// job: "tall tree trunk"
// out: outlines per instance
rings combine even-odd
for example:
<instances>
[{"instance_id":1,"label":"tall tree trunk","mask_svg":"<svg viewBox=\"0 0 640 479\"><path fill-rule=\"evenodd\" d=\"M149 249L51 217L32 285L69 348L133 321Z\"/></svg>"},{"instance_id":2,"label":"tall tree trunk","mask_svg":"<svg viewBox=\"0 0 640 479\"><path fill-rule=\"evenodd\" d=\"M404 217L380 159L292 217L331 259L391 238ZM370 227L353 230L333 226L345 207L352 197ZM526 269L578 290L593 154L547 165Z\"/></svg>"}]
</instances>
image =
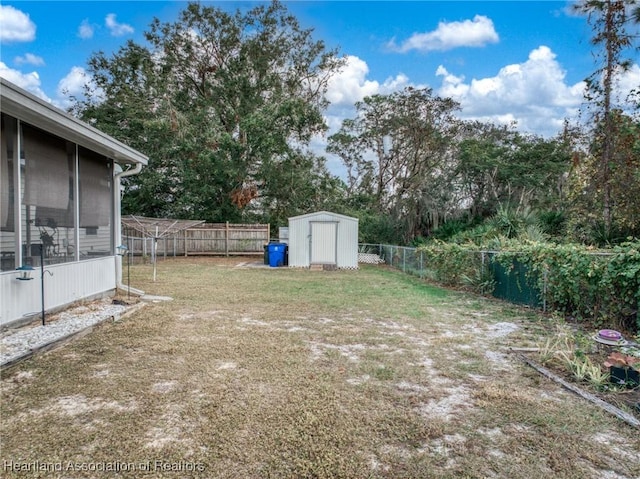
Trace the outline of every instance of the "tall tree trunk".
<instances>
[{"instance_id":1,"label":"tall tree trunk","mask_svg":"<svg viewBox=\"0 0 640 479\"><path fill-rule=\"evenodd\" d=\"M607 0L606 4L605 19L606 55L606 65L604 71L603 83L604 91L603 105L604 123L604 133L601 164L601 168L603 179L603 220L606 237L609 238L611 232L612 216L611 191L611 162L613 158L613 124L611 116L611 103L612 85L614 73L614 69L616 65L616 46L615 38L616 32L614 21L614 7L611 0Z\"/></svg>"}]
</instances>

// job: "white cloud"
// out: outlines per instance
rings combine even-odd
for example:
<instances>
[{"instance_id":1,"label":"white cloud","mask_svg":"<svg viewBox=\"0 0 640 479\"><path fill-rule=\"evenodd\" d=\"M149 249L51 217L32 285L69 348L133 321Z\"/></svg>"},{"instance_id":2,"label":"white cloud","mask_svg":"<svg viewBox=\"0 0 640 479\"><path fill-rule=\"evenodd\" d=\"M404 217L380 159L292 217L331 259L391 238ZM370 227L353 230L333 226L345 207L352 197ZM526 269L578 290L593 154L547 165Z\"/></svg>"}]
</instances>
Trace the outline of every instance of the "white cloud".
<instances>
[{"instance_id":1,"label":"white cloud","mask_svg":"<svg viewBox=\"0 0 640 479\"><path fill-rule=\"evenodd\" d=\"M636 64L633 64L628 71L621 73L618 79L616 87L617 87L617 96L621 101L625 101L625 100L633 90L637 95L640 88L640 65Z\"/></svg>"},{"instance_id":2,"label":"white cloud","mask_svg":"<svg viewBox=\"0 0 640 479\"><path fill-rule=\"evenodd\" d=\"M580 108L584 102L585 82L567 84L565 72L551 49L544 45L532 50L523 62L504 66L493 77L468 79L463 75L450 72L443 66L439 66L435 73L441 80L441 85L434 89L434 94L454 99L462 105L458 117L503 125L515 125L520 131L550 137L562 131L565 118L577 119ZM315 137L311 146L313 151L327 158L327 165L333 173L346 179L346 171L339 158L324 152L327 136L337 132L344 119L355 117L354 103L369 95L390 93L408 86L421 87L402 74L388 79L382 83L368 78L369 70L367 63L356 56L350 56L343 71L329 82L328 99L332 102L325 114L325 120L329 128L326 134ZM623 99L632 89L640 87L640 65L635 64L618 78L616 96Z\"/></svg>"},{"instance_id":3,"label":"white cloud","mask_svg":"<svg viewBox=\"0 0 640 479\"><path fill-rule=\"evenodd\" d=\"M77 95L82 93L84 87L87 82L87 76L84 68L78 66L74 66L65 77L60 80L58 84L57 91L58 96L71 95Z\"/></svg>"},{"instance_id":4,"label":"white cloud","mask_svg":"<svg viewBox=\"0 0 640 479\"><path fill-rule=\"evenodd\" d=\"M451 97L462 105L461 116L470 119L475 119L503 124L516 121L519 129L547 136L557 133L563 124L564 118L573 116L583 100L584 83L580 82L574 85L566 85L565 80L565 73L556 59L556 55L547 46L541 46L531 52L526 62L504 66L494 77L475 79L465 83L464 78L453 75L440 65L436 74L442 78L442 84L437 93L442 96Z\"/></svg>"},{"instance_id":5,"label":"white cloud","mask_svg":"<svg viewBox=\"0 0 640 479\"><path fill-rule=\"evenodd\" d=\"M88 19L84 19L78 28L78 32L77 33L78 37L82 38L83 39L89 39L93 37L94 31L94 26L89 23Z\"/></svg>"},{"instance_id":6,"label":"white cloud","mask_svg":"<svg viewBox=\"0 0 640 479\"><path fill-rule=\"evenodd\" d=\"M44 59L41 57L27 52L24 56L19 56L14 59L14 62L18 65L23 65L28 64L36 66L41 66L45 65Z\"/></svg>"},{"instance_id":7,"label":"white cloud","mask_svg":"<svg viewBox=\"0 0 640 479\"><path fill-rule=\"evenodd\" d=\"M11 6L0 5L0 42L4 43L19 42L29 42L35 40L36 30L36 25L30 19L28 15L17 9Z\"/></svg>"},{"instance_id":8,"label":"white cloud","mask_svg":"<svg viewBox=\"0 0 640 479\"><path fill-rule=\"evenodd\" d=\"M327 98L334 107L347 106L353 106L354 102L361 101L364 97L376 94L389 93L401 89L409 84L408 76L400 73L394 77L387 78L383 83L373 80L367 80L366 78L369 72L369 68L366 62L356 56L348 56L346 64L340 72L332 77L328 85Z\"/></svg>"},{"instance_id":9,"label":"white cloud","mask_svg":"<svg viewBox=\"0 0 640 479\"><path fill-rule=\"evenodd\" d=\"M134 31L133 27L127 24L121 24L116 21L116 14L111 13L106 16L105 20L105 24L110 31L112 36L123 36L128 34L132 34Z\"/></svg>"},{"instance_id":10,"label":"white cloud","mask_svg":"<svg viewBox=\"0 0 640 479\"><path fill-rule=\"evenodd\" d=\"M400 73L393 77L389 77L382 83L375 80L368 80L369 68L366 62L356 56L348 56L347 61L341 72L333 76L329 82L326 97L331 102L325 113L325 121L328 127L327 133L315 135L310 145L310 149L315 153L327 159L327 167L334 174L346 179L346 170L340 159L335 155L326 153L327 138L338 131L344 119L352 118L356 115L355 103L362 100L367 96L378 94L388 94L402 89L411 84L406 74Z\"/></svg>"},{"instance_id":11,"label":"white cloud","mask_svg":"<svg viewBox=\"0 0 640 479\"><path fill-rule=\"evenodd\" d=\"M395 40L391 40L387 45L389 49L402 53L414 50L423 52L434 51L445 51L460 47L482 47L491 43L497 43L499 39L492 20L485 16L476 15L473 19L450 23L440 22L436 30L424 33L415 33L399 46L395 44Z\"/></svg>"},{"instance_id":12,"label":"white cloud","mask_svg":"<svg viewBox=\"0 0 640 479\"><path fill-rule=\"evenodd\" d=\"M90 86L99 99L101 97L100 92L95 92L95 86L92 79L85 69L78 66L73 66L66 76L59 81L56 92L58 98L53 102L61 108L66 109L72 105L71 97L78 99L84 99L85 86Z\"/></svg>"},{"instance_id":13,"label":"white cloud","mask_svg":"<svg viewBox=\"0 0 640 479\"><path fill-rule=\"evenodd\" d=\"M100 99L100 91L96 91L92 79L82 67L74 66L65 77L59 81L56 91L56 98L51 98L42 90L40 76L36 71L25 73L9 67L4 63L0 61L0 76L29 92L61 109L66 109L72 105L71 96L81 99L84 98L84 86L88 85L94 89L95 98Z\"/></svg>"},{"instance_id":14,"label":"white cloud","mask_svg":"<svg viewBox=\"0 0 640 479\"><path fill-rule=\"evenodd\" d=\"M51 102L51 100L44 92L41 88L41 82L38 73L34 71L30 73L23 73L17 70L10 68L4 63L0 61L0 76L20 87L32 93L45 101Z\"/></svg>"},{"instance_id":15,"label":"white cloud","mask_svg":"<svg viewBox=\"0 0 640 479\"><path fill-rule=\"evenodd\" d=\"M355 56L348 56L346 64L340 72L332 77L328 85L327 98L333 105L351 105L357 101L361 100L366 96L373 94L379 90L379 82L366 80L369 69L366 62Z\"/></svg>"},{"instance_id":16,"label":"white cloud","mask_svg":"<svg viewBox=\"0 0 640 479\"><path fill-rule=\"evenodd\" d=\"M443 76L442 86L440 89L439 94L444 97L457 98L463 97L469 92L469 85L464 84L464 76L456 76L450 73L441 65L436 69L436 76Z\"/></svg>"},{"instance_id":17,"label":"white cloud","mask_svg":"<svg viewBox=\"0 0 640 479\"><path fill-rule=\"evenodd\" d=\"M328 126L327 136L337 132L341 126L344 119L354 117L356 113L355 103L361 101L366 97L378 94L388 94L410 85L409 79L404 73L399 73L394 77L390 77L381 83L377 81L367 79L369 68L366 62L356 56L348 56L346 64L340 72L332 77L328 84L326 98L331 102L325 113L325 120Z\"/></svg>"}]
</instances>

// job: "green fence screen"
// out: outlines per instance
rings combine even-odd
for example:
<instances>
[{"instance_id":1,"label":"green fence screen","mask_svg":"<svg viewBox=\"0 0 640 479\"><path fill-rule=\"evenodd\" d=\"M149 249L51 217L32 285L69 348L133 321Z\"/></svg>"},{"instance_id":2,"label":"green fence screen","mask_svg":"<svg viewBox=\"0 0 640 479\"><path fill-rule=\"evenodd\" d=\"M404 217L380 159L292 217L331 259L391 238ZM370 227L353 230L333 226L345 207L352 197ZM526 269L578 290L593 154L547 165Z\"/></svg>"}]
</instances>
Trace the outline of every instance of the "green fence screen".
<instances>
[{"instance_id":1,"label":"green fence screen","mask_svg":"<svg viewBox=\"0 0 640 479\"><path fill-rule=\"evenodd\" d=\"M528 274L528 268L523 264L515 259L512 264L506 267L496 261L491 261L490 266L495 282L495 287L492 295L497 298L509 301L513 303L539 308L543 307L540 291L536 286L537 278L533 277Z\"/></svg>"}]
</instances>

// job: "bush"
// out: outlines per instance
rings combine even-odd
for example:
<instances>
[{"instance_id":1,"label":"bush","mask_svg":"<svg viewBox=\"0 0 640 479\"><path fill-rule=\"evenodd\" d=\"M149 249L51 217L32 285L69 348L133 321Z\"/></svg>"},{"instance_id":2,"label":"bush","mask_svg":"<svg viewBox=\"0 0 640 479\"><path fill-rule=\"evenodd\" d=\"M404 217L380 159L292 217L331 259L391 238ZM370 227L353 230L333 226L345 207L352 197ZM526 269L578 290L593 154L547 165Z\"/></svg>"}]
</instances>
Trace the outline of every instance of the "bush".
<instances>
[{"instance_id":1,"label":"bush","mask_svg":"<svg viewBox=\"0 0 640 479\"><path fill-rule=\"evenodd\" d=\"M561 245L542 243L512 245L512 251L502 251L496 258L503 264L511 262L516 259L527 266L534 277L546 303L547 309L559 311L578 320L594 320L606 326L631 331L640 331L640 323L638 319L638 306L640 302L640 242L628 242L608 250L599 251L580 245Z\"/></svg>"},{"instance_id":2,"label":"bush","mask_svg":"<svg viewBox=\"0 0 640 479\"><path fill-rule=\"evenodd\" d=\"M537 287L548 310L554 310L576 319L596 321L603 326L630 331L640 331L640 322L638 311L640 304L640 241L628 242L607 250L599 251L581 245L526 242L503 239L499 243L494 241L489 246L499 249L490 261L496 261L508 269L517 263L524 265L528 270L527 274L532 284ZM419 248L424 256L425 266L429 277L446 285L472 286L477 292L484 292L491 278L487 278L489 255L482 255L482 248L474 245L462 245L451 243L434 242Z\"/></svg>"},{"instance_id":3,"label":"bush","mask_svg":"<svg viewBox=\"0 0 640 479\"><path fill-rule=\"evenodd\" d=\"M545 233L555 237L560 238L565 232L567 220L565 213L558 211L545 211L538 214L539 222L541 227Z\"/></svg>"},{"instance_id":4,"label":"bush","mask_svg":"<svg viewBox=\"0 0 640 479\"><path fill-rule=\"evenodd\" d=\"M359 243L392 244L397 244L401 243L402 234L402 230L399 222L394 220L387 215L373 212L353 211L347 211L345 214L357 217L359 220Z\"/></svg>"},{"instance_id":5,"label":"bush","mask_svg":"<svg viewBox=\"0 0 640 479\"><path fill-rule=\"evenodd\" d=\"M473 278L482 276L482 271L481 256L479 252L462 245L451 243L434 242L424 246L422 246L418 249L423 255L425 267L430 278L445 285L461 285L466 284L465 278Z\"/></svg>"},{"instance_id":6,"label":"bush","mask_svg":"<svg viewBox=\"0 0 640 479\"><path fill-rule=\"evenodd\" d=\"M439 227L433 231L431 238L433 239L445 241L451 238L470 230L479 224L480 220L477 218L472 220L464 219L452 219L445 222Z\"/></svg>"}]
</instances>

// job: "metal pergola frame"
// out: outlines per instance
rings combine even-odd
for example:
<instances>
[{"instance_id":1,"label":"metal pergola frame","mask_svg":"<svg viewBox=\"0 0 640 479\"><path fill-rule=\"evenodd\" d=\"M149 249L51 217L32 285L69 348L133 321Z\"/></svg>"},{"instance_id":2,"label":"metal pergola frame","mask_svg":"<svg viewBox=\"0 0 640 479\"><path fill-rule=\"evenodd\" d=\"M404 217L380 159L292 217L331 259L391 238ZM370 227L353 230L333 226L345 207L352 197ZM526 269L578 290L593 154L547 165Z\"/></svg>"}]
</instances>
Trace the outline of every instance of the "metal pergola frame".
<instances>
[{"instance_id":1,"label":"metal pergola frame","mask_svg":"<svg viewBox=\"0 0 640 479\"><path fill-rule=\"evenodd\" d=\"M176 235L176 234L185 230L201 224L205 222L204 220L183 220L154 218L131 215L121 217L122 224L127 227L135 230L139 232L145 237L153 239L152 248L153 280L156 281L156 266L157 260L156 255L158 239Z\"/></svg>"}]
</instances>

